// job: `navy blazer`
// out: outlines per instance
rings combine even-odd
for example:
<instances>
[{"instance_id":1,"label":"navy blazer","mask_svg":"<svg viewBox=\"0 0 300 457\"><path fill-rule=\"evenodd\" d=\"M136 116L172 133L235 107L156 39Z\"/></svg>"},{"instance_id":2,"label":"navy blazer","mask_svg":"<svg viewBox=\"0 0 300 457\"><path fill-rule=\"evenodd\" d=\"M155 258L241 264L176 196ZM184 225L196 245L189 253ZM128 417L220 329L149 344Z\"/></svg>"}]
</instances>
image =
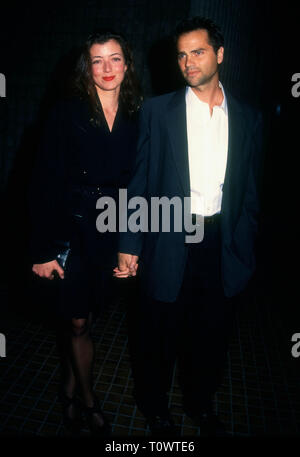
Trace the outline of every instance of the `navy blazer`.
<instances>
[{"instance_id":1,"label":"navy blazer","mask_svg":"<svg viewBox=\"0 0 300 457\"><path fill-rule=\"evenodd\" d=\"M226 92L228 107L229 138L227 164L223 188L221 228L222 250L222 278L225 295L229 297L235 295L244 289L255 270L255 240L258 226L259 196L262 171L262 118L260 113L237 100ZM141 112L138 151L134 175L128 189L128 198L138 195L145 197L150 203L150 198L166 196L170 198L178 196L182 199L190 196L190 189L186 119L185 89L176 92L153 98L145 102ZM132 233L128 231L120 234L119 251L140 256L142 280L149 294L155 299L168 302L175 301L181 286L187 255L187 247L185 243L185 232Z\"/></svg>"}]
</instances>

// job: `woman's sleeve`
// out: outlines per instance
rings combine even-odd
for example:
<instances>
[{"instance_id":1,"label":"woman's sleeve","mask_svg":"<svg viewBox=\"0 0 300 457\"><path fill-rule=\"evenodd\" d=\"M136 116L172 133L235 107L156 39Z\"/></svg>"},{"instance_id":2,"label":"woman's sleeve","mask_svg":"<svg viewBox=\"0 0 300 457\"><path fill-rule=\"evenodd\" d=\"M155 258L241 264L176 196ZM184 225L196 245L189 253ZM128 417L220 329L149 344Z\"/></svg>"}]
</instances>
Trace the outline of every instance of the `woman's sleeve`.
<instances>
[{"instance_id":1,"label":"woman's sleeve","mask_svg":"<svg viewBox=\"0 0 300 457\"><path fill-rule=\"evenodd\" d=\"M68 241L69 235L68 183L68 158L70 147L69 132L70 134L70 122L65 102L59 102L51 111L46 122L42 135L32 176L29 192L29 203L31 227L30 234L30 256L32 263L42 263L54 260L56 256L59 252L58 241Z\"/></svg>"}]
</instances>

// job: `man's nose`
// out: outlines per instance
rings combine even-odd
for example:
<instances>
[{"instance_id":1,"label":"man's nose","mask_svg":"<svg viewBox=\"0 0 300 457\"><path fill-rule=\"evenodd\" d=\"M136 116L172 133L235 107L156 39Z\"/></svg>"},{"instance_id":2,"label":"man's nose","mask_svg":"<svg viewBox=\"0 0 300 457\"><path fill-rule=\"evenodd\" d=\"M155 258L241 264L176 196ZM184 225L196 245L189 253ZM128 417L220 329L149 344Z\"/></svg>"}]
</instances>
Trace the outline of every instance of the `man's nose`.
<instances>
[{"instance_id":1,"label":"man's nose","mask_svg":"<svg viewBox=\"0 0 300 457\"><path fill-rule=\"evenodd\" d=\"M188 55L186 55L185 63L185 67L188 68L193 65L193 60L192 56Z\"/></svg>"}]
</instances>

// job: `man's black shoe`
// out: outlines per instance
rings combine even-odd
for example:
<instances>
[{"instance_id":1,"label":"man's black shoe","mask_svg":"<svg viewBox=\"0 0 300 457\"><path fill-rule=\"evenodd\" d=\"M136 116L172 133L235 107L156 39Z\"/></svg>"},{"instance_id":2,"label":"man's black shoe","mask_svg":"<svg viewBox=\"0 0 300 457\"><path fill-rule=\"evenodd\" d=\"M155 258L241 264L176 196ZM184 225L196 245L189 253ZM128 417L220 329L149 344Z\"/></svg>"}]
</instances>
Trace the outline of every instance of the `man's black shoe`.
<instances>
[{"instance_id":1,"label":"man's black shoe","mask_svg":"<svg viewBox=\"0 0 300 457\"><path fill-rule=\"evenodd\" d=\"M199 414L194 414L190 415L190 416L196 425L200 426L200 436L228 436L224 425L216 415L211 412L206 412Z\"/></svg>"},{"instance_id":2,"label":"man's black shoe","mask_svg":"<svg viewBox=\"0 0 300 457\"><path fill-rule=\"evenodd\" d=\"M147 423L150 429L153 436L163 436L167 437L168 436L172 436L176 435L176 428L173 421L170 417L171 416L165 417L163 417L158 415L156 416L152 416L147 418Z\"/></svg>"}]
</instances>

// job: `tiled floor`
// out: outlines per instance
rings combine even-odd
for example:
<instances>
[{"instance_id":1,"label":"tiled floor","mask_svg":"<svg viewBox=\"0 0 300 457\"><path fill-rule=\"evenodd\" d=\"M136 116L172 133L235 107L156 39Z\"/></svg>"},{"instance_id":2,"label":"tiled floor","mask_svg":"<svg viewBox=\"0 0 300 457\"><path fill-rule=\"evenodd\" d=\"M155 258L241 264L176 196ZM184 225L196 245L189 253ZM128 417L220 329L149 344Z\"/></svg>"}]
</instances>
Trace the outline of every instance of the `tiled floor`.
<instances>
[{"instance_id":1,"label":"tiled floor","mask_svg":"<svg viewBox=\"0 0 300 457\"><path fill-rule=\"evenodd\" d=\"M228 365L223 383L218 390L215 400L215 408L230 434L236 436L300 435L300 417L299 360L291 356L291 323L274 302L264 294L256 294L255 297L242 301L238 309L232 341L228 355ZM0 331L6 338L6 357L0 358L1 379L0 384L0 433L5 435L32 436L60 436L64 433L57 393L60 378L58 354L56 348L54 327L46 311L34 316L29 308L22 311L20 306L15 310L9 306L3 314ZM131 375L127 342L127 325L126 316L127 302L125 298L107 304L95 322L93 332L96 348L94 387L103 404L103 409L111 422L113 436L149 436L143 417L136 407L131 393L133 384ZM175 373L170 396L170 406L175 421L183 436L200 436L200 430L184 414L181 407L181 396ZM3 303L7 303L7 290L3 287L1 295ZM81 434L89 434L86 428Z\"/></svg>"}]
</instances>

